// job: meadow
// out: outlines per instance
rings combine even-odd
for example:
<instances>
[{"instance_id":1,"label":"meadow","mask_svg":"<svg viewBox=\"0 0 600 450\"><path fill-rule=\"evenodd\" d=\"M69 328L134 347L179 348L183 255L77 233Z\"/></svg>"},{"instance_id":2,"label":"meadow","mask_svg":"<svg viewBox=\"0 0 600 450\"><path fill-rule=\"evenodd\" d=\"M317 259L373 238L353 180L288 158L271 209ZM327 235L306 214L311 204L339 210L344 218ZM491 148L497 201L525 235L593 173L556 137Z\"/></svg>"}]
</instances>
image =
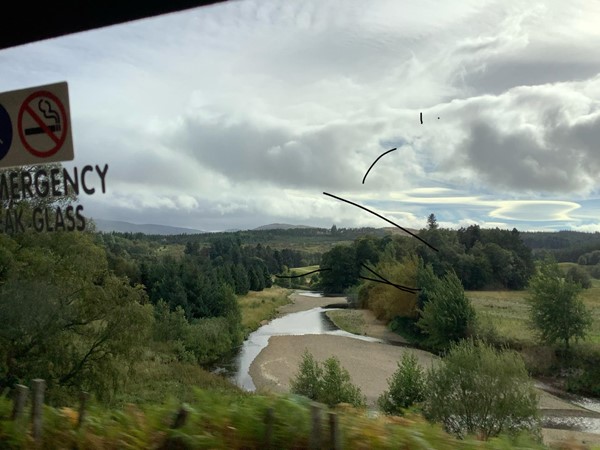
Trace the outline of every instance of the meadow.
<instances>
[{"instance_id":1,"label":"meadow","mask_svg":"<svg viewBox=\"0 0 600 450\"><path fill-rule=\"evenodd\" d=\"M339 310L326 312L327 317L339 328L343 330L354 334L363 335L365 332L365 322L361 313L356 310L349 309L345 310Z\"/></svg>"},{"instance_id":2,"label":"meadow","mask_svg":"<svg viewBox=\"0 0 600 450\"><path fill-rule=\"evenodd\" d=\"M291 274L295 276L298 275L303 275L309 272L311 272L319 269L321 267L318 265L309 265L311 266L307 266L295 268L290 268L290 270Z\"/></svg>"},{"instance_id":3,"label":"meadow","mask_svg":"<svg viewBox=\"0 0 600 450\"><path fill-rule=\"evenodd\" d=\"M466 293L473 305L483 327L493 328L501 340L505 340L507 344L513 345L518 347L536 345L537 341L534 333L529 326L528 320L529 316L529 307L527 299L528 294L527 290L513 291L503 290L499 291L467 291ZM600 280L593 279L591 288L582 290L581 296L585 305L591 311L593 323L584 342L600 347ZM575 263L560 263L561 268L565 271Z\"/></svg>"},{"instance_id":4,"label":"meadow","mask_svg":"<svg viewBox=\"0 0 600 450\"><path fill-rule=\"evenodd\" d=\"M262 321L272 319L277 315L277 311L280 306L290 303L289 295L293 291L277 286L270 287L261 291L249 291L249 293L243 296L238 296L238 302L240 306L242 317L242 325L245 331L246 335L260 327Z\"/></svg>"}]
</instances>

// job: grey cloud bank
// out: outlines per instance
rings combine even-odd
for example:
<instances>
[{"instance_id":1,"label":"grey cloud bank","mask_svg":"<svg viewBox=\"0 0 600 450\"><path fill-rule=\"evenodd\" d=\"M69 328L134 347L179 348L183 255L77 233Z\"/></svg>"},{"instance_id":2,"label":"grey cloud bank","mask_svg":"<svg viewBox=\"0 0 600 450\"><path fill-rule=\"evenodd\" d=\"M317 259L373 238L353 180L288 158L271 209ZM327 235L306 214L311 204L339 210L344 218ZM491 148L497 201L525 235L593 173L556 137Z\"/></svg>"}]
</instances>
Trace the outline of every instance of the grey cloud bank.
<instances>
[{"instance_id":1,"label":"grey cloud bank","mask_svg":"<svg viewBox=\"0 0 600 450\"><path fill-rule=\"evenodd\" d=\"M474 223L532 228L600 230L598 183L600 128L600 52L600 8L591 2L532 4L528 2L417 2L373 1L367 9L360 1L246 1L242 0L52 40L0 52L0 90L8 90L65 79L70 85L76 165L86 160L110 164L107 195L86 199L86 212L93 216L139 223L155 223L209 230L254 227L271 221L324 226L386 226L381 220L322 196L323 190L382 210L405 227L422 228L429 212L435 212L441 224L452 226ZM395 146L399 149L379 161L362 186L364 172L379 155ZM430 189L431 195L409 194L420 189Z\"/></svg>"}]
</instances>

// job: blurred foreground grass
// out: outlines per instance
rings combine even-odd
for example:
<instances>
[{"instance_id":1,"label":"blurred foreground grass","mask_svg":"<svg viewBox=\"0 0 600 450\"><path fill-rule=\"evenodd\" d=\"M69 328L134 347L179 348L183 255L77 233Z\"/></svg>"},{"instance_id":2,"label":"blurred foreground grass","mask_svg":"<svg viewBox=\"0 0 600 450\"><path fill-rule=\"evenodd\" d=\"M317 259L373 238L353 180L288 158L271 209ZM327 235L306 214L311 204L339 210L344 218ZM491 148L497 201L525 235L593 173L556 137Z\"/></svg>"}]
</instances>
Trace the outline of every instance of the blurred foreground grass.
<instances>
[{"instance_id":1,"label":"blurred foreground grass","mask_svg":"<svg viewBox=\"0 0 600 450\"><path fill-rule=\"evenodd\" d=\"M164 448L193 449L255 449L264 448L266 427L264 419L269 408L273 410L272 448L285 449L301 449L309 447L310 425L310 401L303 397L288 395L263 395L226 393L217 391L196 389L192 400L185 406L189 413L185 425L175 430L170 428L180 404L175 401L141 408L130 403L120 410L109 410L96 406L91 406L84 425L76 430L77 412L71 408L44 408L43 448L96 449L141 449ZM346 406L337 409L342 449L479 449L544 448L529 437L510 438L506 436L486 442L479 441L472 437L459 440L445 433L440 427L429 424L418 415L410 415L402 418L382 416L375 417L365 411ZM0 397L0 448L29 449L35 447L25 422L16 423L9 420L12 405L9 400ZM329 448L331 444L328 437L326 416L323 416L323 448ZM163 447L167 438L176 440L176 447Z\"/></svg>"}]
</instances>

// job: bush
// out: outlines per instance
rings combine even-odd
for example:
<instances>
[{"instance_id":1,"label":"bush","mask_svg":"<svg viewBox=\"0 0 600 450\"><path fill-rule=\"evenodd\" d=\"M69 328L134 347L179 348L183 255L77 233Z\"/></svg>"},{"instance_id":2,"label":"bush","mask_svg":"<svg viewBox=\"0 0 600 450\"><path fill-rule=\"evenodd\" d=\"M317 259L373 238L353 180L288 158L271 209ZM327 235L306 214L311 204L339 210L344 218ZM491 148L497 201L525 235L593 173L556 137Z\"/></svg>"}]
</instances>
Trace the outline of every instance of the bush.
<instances>
[{"instance_id":1,"label":"bush","mask_svg":"<svg viewBox=\"0 0 600 450\"><path fill-rule=\"evenodd\" d=\"M255 449L266 448L265 437L268 432L271 437L271 449L304 449L310 446L311 427L309 402L303 397L287 395L254 395L226 393L214 390L198 390L186 406L188 413L186 424L177 429L168 429L180 404L176 402L149 405L142 408L130 404L121 409L106 409L93 406L89 409L85 424L77 430L77 412L70 408L45 408L41 446L35 446L26 426L10 420L11 402L0 396L0 449L131 449L183 448ZM375 420L367 413L350 409L338 411L340 448L365 449L461 449L543 449L525 435L513 440L505 436L484 443L472 439L458 440L442 431L439 427L433 427L420 417L412 416L400 424L393 418L385 417ZM268 428L264 417L270 409L274 420ZM323 435L322 448L333 447L329 438Z\"/></svg>"},{"instance_id":2,"label":"bush","mask_svg":"<svg viewBox=\"0 0 600 450\"><path fill-rule=\"evenodd\" d=\"M404 353L401 360L398 364L398 368L388 381L389 391L384 391L378 399L378 405L383 412L393 415L402 415L404 410L414 405L423 401L425 397L425 374L418 364L418 361L415 355L410 353Z\"/></svg>"},{"instance_id":3,"label":"bush","mask_svg":"<svg viewBox=\"0 0 600 450\"><path fill-rule=\"evenodd\" d=\"M592 346L589 345L585 346L574 346L572 358L570 359L575 370L567 379L566 387L569 392L585 395L600 397L600 351Z\"/></svg>"},{"instance_id":4,"label":"bush","mask_svg":"<svg viewBox=\"0 0 600 450\"><path fill-rule=\"evenodd\" d=\"M321 383L321 397L317 400L326 404L331 407L339 403L348 403L356 407L362 407L366 405L366 400L362 394L360 388L351 383L349 372L341 366L339 361L336 357L332 356L323 363L324 374Z\"/></svg>"},{"instance_id":5,"label":"bush","mask_svg":"<svg viewBox=\"0 0 600 450\"><path fill-rule=\"evenodd\" d=\"M349 308L360 309L364 307L363 303L359 298L359 285L355 285L348 288L344 291L344 295L346 296Z\"/></svg>"},{"instance_id":6,"label":"bush","mask_svg":"<svg viewBox=\"0 0 600 450\"><path fill-rule=\"evenodd\" d=\"M369 281L366 283L372 285L366 292L368 299L366 303L368 307L375 315L379 319L387 323L397 316L416 318L418 313L417 302L417 296L413 293L400 290L393 286L377 282ZM375 272L386 279L403 286L415 287L417 283L417 272L419 264L417 258L406 258L401 262L395 261L382 261L375 267Z\"/></svg>"},{"instance_id":7,"label":"bush","mask_svg":"<svg viewBox=\"0 0 600 450\"><path fill-rule=\"evenodd\" d=\"M339 360L335 357L330 357L320 366L311 353L305 350L299 368L299 370L294 379L291 380L291 392L297 394L305 396L313 400L324 403L331 407L339 403L348 403L354 406L359 407L365 406L366 401L359 388L351 383L349 374L347 370L341 366Z\"/></svg>"},{"instance_id":8,"label":"bush","mask_svg":"<svg viewBox=\"0 0 600 450\"><path fill-rule=\"evenodd\" d=\"M597 265L592 266L588 269L590 276L595 279L600 279L600 264L595 264Z\"/></svg>"},{"instance_id":9,"label":"bush","mask_svg":"<svg viewBox=\"0 0 600 450\"><path fill-rule=\"evenodd\" d=\"M436 350L444 350L452 343L467 337L473 330L475 319L475 313L470 301L466 296L462 285L456 274L452 272L441 279L436 279L432 286L426 292L428 299L424 305L418 325L427 336L426 344Z\"/></svg>"},{"instance_id":10,"label":"bush","mask_svg":"<svg viewBox=\"0 0 600 450\"><path fill-rule=\"evenodd\" d=\"M427 376L426 399L424 403L425 416L431 420L442 423L447 430L462 437L467 434L477 434L485 439L507 432L512 433L537 428L537 394L526 370L523 359L515 351L497 350L488 344L471 340L466 340L452 346L448 354L439 367L430 369Z\"/></svg>"},{"instance_id":11,"label":"bush","mask_svg":"<svg viewBox=\"0 0 600 450\"><path fill-rule=\"evenodd\" d=\"M587 271L581 267L577 266L572 266L568 271L566 275L566 279L574 283L579 283L584 289L588 289L592 287L591 277Z\"/></svg>"},{"instance_id":12,"label":"bush","mask_svg":"<svg viewBox=\"0 0 600 450\"><path fill-rule=\"evenodd\" d=\"M402 336L404 338L410 343L416 345L423 341L425 337L422 331L418 326L418 321L413 318L403 317L397 316L388 324L388 328L395 333Z\"/></svg>"},{"instance_id":13,"label":"bush","mask_svg":"<svg viewBox=\"0 0 600 450\"><path fill-rule=\"evenodd\" d=\"M493 316L486 314L477 314L474 327L474 336L479 340L487 343L493 346L510 345L505 337L501 336L496 327L493 321Z\"/></svg>"},{"instance_id":14,"label":"bush","mask_svg":"<svg viewBox=\"0 0 600 450\"><path fill-rule=\"evenodd\" d=\"M291 392L308 397L309 398L315 400L320 397L321 382L323 371L311 353L306 350L304 351L297 375L291 382Z\"/></svg>"}]
</instances>

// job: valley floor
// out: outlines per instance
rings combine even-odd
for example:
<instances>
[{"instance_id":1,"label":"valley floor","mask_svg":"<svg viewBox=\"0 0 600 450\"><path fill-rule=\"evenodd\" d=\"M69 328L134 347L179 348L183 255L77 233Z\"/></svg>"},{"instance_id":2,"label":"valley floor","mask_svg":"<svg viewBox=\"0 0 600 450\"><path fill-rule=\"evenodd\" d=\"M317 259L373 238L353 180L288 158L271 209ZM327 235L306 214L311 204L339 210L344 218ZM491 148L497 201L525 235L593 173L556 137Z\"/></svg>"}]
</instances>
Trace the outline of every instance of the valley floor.
<instances>
[{"instance_id":1,"label":"valley floor","mask_svg":"<svg viewBox=\"0 0 600 450\"><path fill-rule=\"evenodd\" d=\"M404 352L414 353L423 367L428 367L438 360L437 356L424 351L397 345L362 341L348 337L328 335L304 335L300 336L275 336L270 338L268 346L258 355L250 367L250 374L258 391L289 392L289 381L296 374L304 349L308 349L318 361L322 361L331 356L336 356L351 375L352 382L360 387L370 406L374 406L377 398L387 387L387 380L397 368L397 363ZM551 429L543 429L544 443L551 444L569 442L586 446L600 446L600 434ZM547 392L540 389L540 407L544 415L563 414L571 415L586 414L586 410ZM282 315L337 303L345 302L345 297L311 297L299 294L292 294L292 303L281 307L279 311ZM384 324L376 319L370 311L361 311L365 323L364 328L366 335L385 340L394 336L397 344L401 344L403 340L387 329Z\"/></svg>"}]
</instances>

